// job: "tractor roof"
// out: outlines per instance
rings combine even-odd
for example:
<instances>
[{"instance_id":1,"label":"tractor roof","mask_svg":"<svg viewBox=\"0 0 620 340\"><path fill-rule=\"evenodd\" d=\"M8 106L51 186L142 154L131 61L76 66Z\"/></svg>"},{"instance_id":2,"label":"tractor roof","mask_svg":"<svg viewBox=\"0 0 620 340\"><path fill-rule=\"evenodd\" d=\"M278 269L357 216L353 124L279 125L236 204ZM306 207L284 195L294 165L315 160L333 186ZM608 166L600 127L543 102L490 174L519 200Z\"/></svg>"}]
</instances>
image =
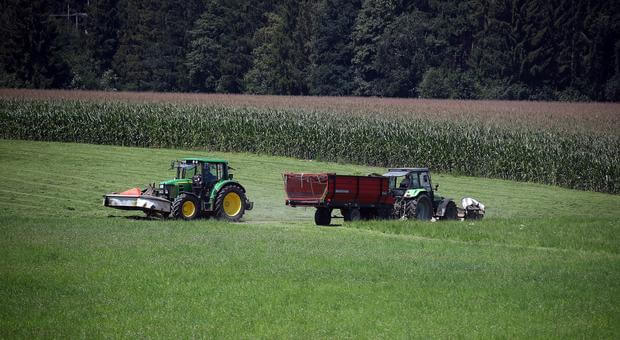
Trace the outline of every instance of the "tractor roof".
<instances>
[{"instance_id":1,"label":"tractor roof","mask_svg":"<svg viewBox=\"0 0 620 340\"><path fill-rule=\"evenodd\" d=\"M394 177L398 177L407 175L408 173L415 172L421 172L426 171L424 172L429 172L429 168L390 168L387 173L382 176Z\"/></svg>"},{"instance_id":2,"label":"tractor roof","mask_svg":"<svg viewBox=\"0 0 620 340\"><path fill-rule=\"evenodd\" d=\"M429 168L425 167L421 167L423 168L391 168L387 170L392 171L399 171L410 172L429 171Z\"/></svg>"},{"instance_id":3,"label":"tractor roof","mask_svg":"<svg viewBox=\"0 0 620 340\"><path fill-rule=\"evenodd\" d=\"M188 158L182 158L183 161L196 161L206 163L228 163L226 160L210 158L194 157L190 157Z\"/></svg>"}]
</instances>

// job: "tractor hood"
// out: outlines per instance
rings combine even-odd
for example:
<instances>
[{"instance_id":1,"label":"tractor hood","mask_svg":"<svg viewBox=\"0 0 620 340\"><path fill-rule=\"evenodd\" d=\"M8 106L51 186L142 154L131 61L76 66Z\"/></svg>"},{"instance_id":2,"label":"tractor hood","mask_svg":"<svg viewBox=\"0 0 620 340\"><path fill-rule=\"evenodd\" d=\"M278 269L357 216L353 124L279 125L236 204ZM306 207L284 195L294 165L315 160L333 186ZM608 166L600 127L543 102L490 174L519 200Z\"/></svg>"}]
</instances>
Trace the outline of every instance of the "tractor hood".
<instances>
[{"instance_id":1,"label":"tractor hood","mask_svg":"<svg viewBox=\"0 0 620 340\"><path fill-rule=\"evenodd\" d=\"M160 182L160 185L171 185L188 184L192 182L192 180L190 179L173 179L169 180Z\"/></svg>"},{"instance_id":2,"label":"tractor hood","mask_svg":"<svg viewBox=\"0 0 620 340\"><path fill-rule=\"evenodd\" d=\"M428 191L422 188L417 188L419 189L409 189L404 193L403 197L408 198L412 198L416 197L421 193Z\"/></svg>"}]
</instances>

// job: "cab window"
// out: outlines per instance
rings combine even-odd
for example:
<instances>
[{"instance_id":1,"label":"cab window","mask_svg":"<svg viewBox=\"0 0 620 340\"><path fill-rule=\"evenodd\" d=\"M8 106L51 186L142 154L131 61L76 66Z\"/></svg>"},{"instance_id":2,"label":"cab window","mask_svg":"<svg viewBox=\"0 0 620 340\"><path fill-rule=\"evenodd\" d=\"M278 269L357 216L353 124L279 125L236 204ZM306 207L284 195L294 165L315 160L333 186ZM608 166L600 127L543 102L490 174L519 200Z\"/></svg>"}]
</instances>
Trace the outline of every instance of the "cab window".
<instances>
[{"instance_id":1,"label":"cab window","mask_svg":"<svg viewBox=\"0 0 620 340\"><path fill-rule=\"evenodd\" d=\"M421 174L420 172L421 187L425 188L425 189L430 191L431 190L431 186L430 177L427 172L422 172Z\"/></svg>"},{"instance_id":2,"label":"cab window","mask_svg":"<svg viewBox=\"0 0 620 340\"><path fill-rule=\"evenodd\" d=\"M179 169L180 169L180 174L179 178L182 179L191 179L197 172L198 171L196 166L194 165L187 165L183 164Z\"/></svg>"},{"instance_id":3,"label":"cab window","mask_svg":"<svg viewBox=\"0 0 620 340\"><path fill-rule=\"evenodd\" d=\"M224 176L224 164L222 163L218 163L217 166L217 176L218 180L221 180Z\"/></svg>"}]
</instances>

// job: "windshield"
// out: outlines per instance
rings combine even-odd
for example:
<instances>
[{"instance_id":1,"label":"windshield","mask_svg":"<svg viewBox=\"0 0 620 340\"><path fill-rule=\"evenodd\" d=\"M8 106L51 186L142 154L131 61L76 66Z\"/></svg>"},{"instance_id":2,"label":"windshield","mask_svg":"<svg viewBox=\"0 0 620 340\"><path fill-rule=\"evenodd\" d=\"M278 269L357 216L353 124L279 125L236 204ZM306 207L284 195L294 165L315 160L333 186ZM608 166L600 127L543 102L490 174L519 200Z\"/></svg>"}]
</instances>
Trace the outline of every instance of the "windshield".
<instances>
[{"instance_id":1,"label":"windshield","mask_svg":"<svg viewBox=\"0 0 620 340\"><path fill-rule=\"evenodd\" d=\"M419 187L418 174L416 173L411 173L406 176L400 181L399 188L406 189L417 188Z\"/></svg>"},{"instance_id":2,"label":"windshield","mask_svg":"<svg viewBox=\"0 0 620 340\"><path fill-rule=\"evenodd\" d=\"M197 164L191 164L179 163L177 166L177 173L176 178L179 179L190 179L195 175L200 173L199 168L201 168L195 165Z\"/></svg>"},{"instance_id":3,"label":"windshield","mask_svg":"<svg viewBox=\"0 0 620 340\"><path fill-rule=\"evenodd\" d=\"M390 188L407 189L414 189L421 188L420 181L419 173L415 172L411 172L404 176L389 176L390 182ZM385 176L389 174L401 174L399 173L389 173L384 175Z\"/></svg>"}]
</instances>

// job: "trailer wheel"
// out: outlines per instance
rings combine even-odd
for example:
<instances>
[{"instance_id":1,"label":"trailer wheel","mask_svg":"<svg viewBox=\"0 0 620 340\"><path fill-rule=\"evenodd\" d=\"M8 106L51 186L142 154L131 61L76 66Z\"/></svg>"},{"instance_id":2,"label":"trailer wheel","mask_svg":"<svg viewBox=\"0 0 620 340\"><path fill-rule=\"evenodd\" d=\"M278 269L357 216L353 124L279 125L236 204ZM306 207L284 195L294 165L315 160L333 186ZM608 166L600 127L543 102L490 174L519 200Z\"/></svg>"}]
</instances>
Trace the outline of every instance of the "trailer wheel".
<instances>
[{"instance_id":1,"label":"trailer wheel","mask_svg":"<svg viewBox=\"0 0 620 340\"><path fill-rule=\"evenodd\" d=\"M331 209L329 208L319 207L315 212L315 217L314 215L316 225L326 226L330 225L331 221Z\"/></svg>"},{"instance_id":2,"label":"trailer wheel","mask_svg":"<svg viewBox=\"0 0 620 340\"><path fill-rule=\"evenodd\" d=\"M176 198L172 204L171 209L171 216L174 218L181 218L185 220L192 220L198 218L200 215L200 204L197 198L191 195L181 194Z\"/></svg>"},{"instance_id":3,"label":"trailer wheel","mask_svg":"<svg viewBox=\"0 0 620 340\"><path fill-rule=\"evenodd\" d=\"M378 219L388 219L392 217L392 209L383 207L381 207L377 209L376 214Z\"/></svg>"},{"instance_id":4,"label":"trailer wheel","mask_svg":"<svg viewBox=\"0 0 620 340\"><path fill-rule=\"evenodd\" d=\"M359 209L355 208L349 208L351 209L347 209L345 213L343 214L344 218L344 221L350 222L359 221L361 218L361 213Z\"/></svg>"},{"instance_id":5,"label":"trailer wheel","mask_svg":"<svg viewBox=\"0 0 620 340\"><path fill-rule=\"evenodd\" d=\"M457 216L457 208L455 203L453 202L449 202L446 207L446 209L442 218L440 219L445 220L456 220Z\"/></svg>"}]
</instances>

